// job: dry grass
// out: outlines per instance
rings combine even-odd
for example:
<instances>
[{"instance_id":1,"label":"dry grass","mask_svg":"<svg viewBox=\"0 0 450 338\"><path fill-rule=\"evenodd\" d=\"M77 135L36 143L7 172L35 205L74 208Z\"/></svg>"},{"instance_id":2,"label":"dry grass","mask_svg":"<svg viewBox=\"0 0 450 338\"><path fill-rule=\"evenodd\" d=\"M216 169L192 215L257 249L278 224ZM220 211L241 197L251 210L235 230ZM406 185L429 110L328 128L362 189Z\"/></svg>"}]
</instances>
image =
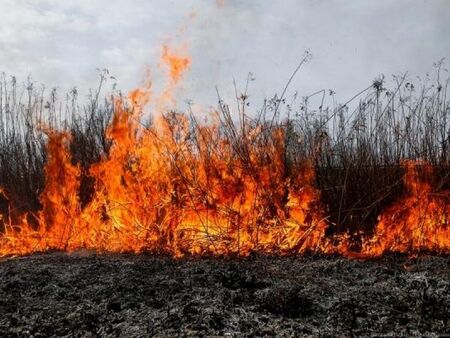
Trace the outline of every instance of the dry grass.
<instances>
[{"instance_id":1,"label":"dry grass","mask_svg":"<svg viewBox=\"0 0 450 338\"><path fill-rule=\"evenodd\" d=\"M251 172L255 169L249 166L249 149L259 149L260 161L271 161L264 152L268 145L282 153L283 167L280 172L287 177L294 175L304 159L313 161L316 172L316 186L320 189L322 200L328 209L331 233L346 231L371 231L380 212L403 193L403 174L402 161L406 159L427 161L434 166L433 191L437 193L450 188L450 102L447 96L449 80L442 81L443 65L439 62L436 66L438 75L437 82L423 81L413 84L404 76L394 77L389 89L383 78L378 79L343 105L323 106L328 99L334 102L334 92L322 90L299 101L297 97L289 102L284 96L266 100L259 111L249 113L247 91L237 97L238 113L233 115L228 104L219 99L218 112L221 135L232 144L235 157ZM12 217L40 209L39 196L45 181L43 168L46 160L46 141L45 128L66 129L72 136L70 148L73 162L80 164L83 173L80 194L81 204L87 203L92 193L93 180L88 173L89 167L107 154L111 143L106 136L106 129L114 112L113 96L102 97L101 92L108 75L105 71L100 77L100 86L90 96L87 104L79 105L77 90L73 90L62 99L58 99L56 89L48 95L32 83L20 87L14 78L10 79L4 76L0 85L0 184L8 197L0 196L1 213ZM172 111L165 116L175 130L180 121ZM188 110L192 132L195 136L200 124ZM273 137L275 128L284 130L284 140L281 144ZM262 130L258 138L249 138L247 134L256 129ZM212 144L208 151L215 151L216 147ZM317 108L311 102L318 99ZM197 143L194 137L190 142Z\"/></svg>"}]
</instances>

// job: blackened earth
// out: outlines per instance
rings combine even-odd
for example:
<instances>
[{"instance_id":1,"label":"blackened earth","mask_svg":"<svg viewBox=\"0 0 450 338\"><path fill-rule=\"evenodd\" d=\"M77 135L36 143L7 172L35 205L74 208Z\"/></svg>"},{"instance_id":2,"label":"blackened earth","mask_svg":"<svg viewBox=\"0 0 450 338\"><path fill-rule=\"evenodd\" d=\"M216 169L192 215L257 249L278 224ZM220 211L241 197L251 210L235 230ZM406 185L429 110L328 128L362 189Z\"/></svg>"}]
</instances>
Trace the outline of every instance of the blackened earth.
<instances>
[{"instance_id":1,"label":"blackened earth","mask_svg":"<svg viewBox=\"0 0 450 338\"><path fill-rule=\"evenodd\" d=\"M31 336L37 337L58 336L90 337L209 336L367 336L387 335L392 336L440 336L450 333L450 258L427 256L414 259L392 256L373 261L360 261L334 257L280 257L254 256L243 259L231 258L186 258L177 260L149 255L99 254L80 252L69 254L55 252L0 260L0 337Z\"/></svg>"}]
</instances>

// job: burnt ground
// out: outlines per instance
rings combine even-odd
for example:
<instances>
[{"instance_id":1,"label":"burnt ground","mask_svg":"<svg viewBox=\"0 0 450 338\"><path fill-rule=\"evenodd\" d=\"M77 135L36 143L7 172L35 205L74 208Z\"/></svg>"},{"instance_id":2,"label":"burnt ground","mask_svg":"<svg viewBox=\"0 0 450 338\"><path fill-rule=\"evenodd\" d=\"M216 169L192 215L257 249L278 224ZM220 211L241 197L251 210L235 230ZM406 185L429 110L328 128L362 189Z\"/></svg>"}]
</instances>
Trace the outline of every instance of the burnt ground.
<instances>
[{"instance_id":1,"label":"burnt ground","mask_svg":"<svg viewBox=\"0 0 450 338\"><path fill-rule=\"evenodd\" d=\"M438 336L450 334L450 257L423 257L412 260L404 257L392 256L374 261L361 261L332 257L277 257L256 256L243 259L207 258L185 258L180 260L146 255L97 255L86 251L72 254L57 253L39 254L25 257L0 260L0 336L23 336L128 337L204 335L233 336L249 335L260 336L393 336Z\"/></svg>"}]
</instances>

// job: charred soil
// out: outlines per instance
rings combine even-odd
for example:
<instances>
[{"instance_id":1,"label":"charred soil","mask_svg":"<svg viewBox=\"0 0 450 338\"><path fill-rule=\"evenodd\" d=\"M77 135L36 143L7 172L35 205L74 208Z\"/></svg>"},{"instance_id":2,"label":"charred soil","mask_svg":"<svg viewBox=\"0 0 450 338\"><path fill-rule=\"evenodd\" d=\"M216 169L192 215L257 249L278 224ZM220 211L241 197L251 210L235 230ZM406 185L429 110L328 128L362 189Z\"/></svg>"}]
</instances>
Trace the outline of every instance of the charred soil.
<instances>
[{"instance_id":1,"label":"charred soil","mask_svg":"<svg viewBox=\"0 0 450 338\"><path fill-rule=\"evenodd\" d=\"M255 256L244 258L185 258L177 260L170 258L145 255L111 254L97 254L90 252L78 252L71 254L55 252L0 260L0 336L80 336L132 337L188 335L200 336L207 335L305 336L416 335L435 335L450 334L450 258L429 256L413 259L397 256L390 256L372 261L360 261L334 257L305 256L301 257L281 257Z\"/></svg>"}]
</instances>

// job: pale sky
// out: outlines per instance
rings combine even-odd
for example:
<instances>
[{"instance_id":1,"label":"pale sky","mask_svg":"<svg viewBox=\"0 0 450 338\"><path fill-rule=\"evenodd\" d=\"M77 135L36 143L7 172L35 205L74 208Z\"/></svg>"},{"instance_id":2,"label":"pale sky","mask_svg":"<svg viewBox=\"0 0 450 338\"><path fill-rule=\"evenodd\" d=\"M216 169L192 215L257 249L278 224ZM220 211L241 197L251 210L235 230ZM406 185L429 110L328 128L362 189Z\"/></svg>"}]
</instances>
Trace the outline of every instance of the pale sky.
<instances>
[{"instance_id":1,"label":"pale sky","mask_svg":"<svg viewBox=\"0 0 450 338\"><path fill-rule=\"evenodd\" d=\"M30 74L34 80L49 87L57 87L63 90L76 85L82 94L97 83L97 68L108 68L117 79L118 87L126 92L142 83L146 67L152 67L156 85L162 80L158 70L158 61L162 44L167 41L175 45L184 44L192 59L192 67L184 79L181 97L203 105L216 103L215 85L227 96L231 95L233 77L242 88L249 72L253 73L256 80L250 84L250 98L255 106L259 106L261 98L280 92L305 50L309 50L314 58L300 71L290 87L290 94L298 89L300 95L307 95L319 89L334 89L340 101L344 101L371 82L380 73L387 75L407 71L411 74L422 76L433 69L432 63L450 55L450 1L442 0L366 0L337 0L323 1L301 0L246 0L178 1L156 0L0 0L0 71L17 76L21 82Z\"/></svg>"}]
</instances>

